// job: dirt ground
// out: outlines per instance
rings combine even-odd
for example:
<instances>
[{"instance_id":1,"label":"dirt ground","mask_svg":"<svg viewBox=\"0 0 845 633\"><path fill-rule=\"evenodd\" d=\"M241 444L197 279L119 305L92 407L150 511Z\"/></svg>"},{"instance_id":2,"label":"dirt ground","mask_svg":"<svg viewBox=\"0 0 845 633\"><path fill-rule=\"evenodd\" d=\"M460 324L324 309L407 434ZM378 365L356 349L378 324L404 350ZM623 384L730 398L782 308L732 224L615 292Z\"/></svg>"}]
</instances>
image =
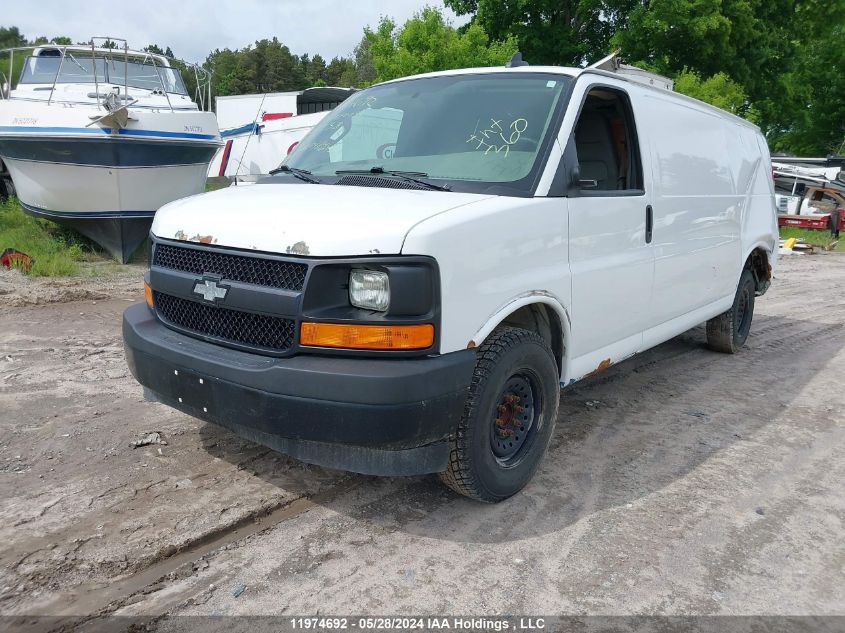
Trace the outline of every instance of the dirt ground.
<instances>
[{"instance_id":1,"label":"dirt ground","mask_svg":"<svg viewBox=\"0 0 845 633\"><path fill-rule=\"evenodd\" d=\"M498 506L481 505L446 491L433 477L376 479L307 466L160 405L144 401L124 362L119 318L126 305L141 300L140 269L107 282L34 282L8 272L0 280L0 614L100 615L223 614L746 614L845 614L845 261L845 254L784 257L770 292L758 301L748 346L734 357L707 352L700 327L564 391L556 433L540 472L524 492ZM165 444L131 445L153 431Z\"/></svg>"}]
</instances>

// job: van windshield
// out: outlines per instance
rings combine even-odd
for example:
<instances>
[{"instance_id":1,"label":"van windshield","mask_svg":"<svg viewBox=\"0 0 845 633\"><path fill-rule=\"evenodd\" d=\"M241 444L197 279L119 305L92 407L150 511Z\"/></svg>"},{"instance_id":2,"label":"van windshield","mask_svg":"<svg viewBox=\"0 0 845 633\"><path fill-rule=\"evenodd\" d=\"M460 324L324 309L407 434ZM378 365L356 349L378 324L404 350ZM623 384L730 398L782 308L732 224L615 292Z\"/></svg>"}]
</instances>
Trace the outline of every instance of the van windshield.
<instances>
[{"instance_id":1,"label":"van windshield","mask_svg":"<svg viewBox=\"0 0 845 633\"><path fill-rule=\"evenodd\" d=\"M562 95L572 79L566 75L511 72L420 78L379 85L355 94L334 110L309 133L284 162L291 168L307 170L324 180L337 176L339 172L378 169L426 174L427 180L445 180L456 190L483 191L496 184L525 193L532 188L553 119L561 106Z\"/></svg>"},{"instance_id":2,"label":"van windshield","mask_svg":"<svg viewBox=\"0 0 845 633\"><path fill-rule=\"evenodd\" d=\"M165 67L159 64L154 65L148 61L144 63L138 60L125 62L118 53L113 59L93 58L67 52L63 63L61 56L50 56L28 57L25 62L19 84L52 84L55 80L57 84L70 83L95 83L95 68L96 70L96 82L124 85L124 81L130 87L152 90L164 88L167 92L186 95L187 91L178 69Z\"/></svg>"}]
</instances>

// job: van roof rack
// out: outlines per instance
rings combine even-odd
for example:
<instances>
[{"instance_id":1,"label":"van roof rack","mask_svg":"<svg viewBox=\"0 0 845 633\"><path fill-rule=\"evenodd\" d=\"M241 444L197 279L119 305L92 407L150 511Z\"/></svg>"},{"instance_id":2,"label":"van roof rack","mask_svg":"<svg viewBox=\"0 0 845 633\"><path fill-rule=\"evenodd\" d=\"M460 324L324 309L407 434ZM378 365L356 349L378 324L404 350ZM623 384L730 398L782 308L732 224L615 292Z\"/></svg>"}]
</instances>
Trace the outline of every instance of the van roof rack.
<instances>
[{"instance_id":1,"label":"van roof rack","mask_svg":"<svg viewBox=\"0 0 845 633\"><path fill-rule=\"evenodd\" d=\"M524 61L521 52L517 51L512 57L506 64L506 68L520 67L529 65L528 62Z\"/></svg>"},{"instance_id":2,"label":"van roof rack","mask_svg":"<svg viewBox=\"0 0 845 633\"><path fill-rule=\"evenodd\" d=\"M674 83L671 79L633 66L622 63L620 55L621 51L617 50L606 57L587 67L587 69L602 70L618 74L632 81L672 91Z\"/></svg>"}]
</instances>

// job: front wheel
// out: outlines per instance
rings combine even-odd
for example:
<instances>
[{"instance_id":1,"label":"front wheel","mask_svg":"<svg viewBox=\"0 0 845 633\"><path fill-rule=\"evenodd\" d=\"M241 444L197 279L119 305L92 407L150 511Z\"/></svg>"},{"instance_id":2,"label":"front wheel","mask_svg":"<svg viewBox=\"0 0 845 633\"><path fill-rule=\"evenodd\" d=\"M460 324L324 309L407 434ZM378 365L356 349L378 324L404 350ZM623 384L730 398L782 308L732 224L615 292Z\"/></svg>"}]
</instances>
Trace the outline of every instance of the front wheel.
<instances>
[{"instance_id":1,"label":"front wheel","mask_svg":"<svg viewBox=\"0 0 845 633\"><path fill-rule=\"evenodd\" d=\"M496 502L506 499L521 490L528 482L541 462L554 428L558 409L560 389L557 365L553 354L546 342L536 333L519 328L503 327L495 331L478 350L476 365L463 416L455 433L450 439L450 463L447 471L440 475L442 481L456 492L480 501Z\"/></svg>"},{"instance_id":2,"label":"front wheel","mask_svg":"<svg viewBox=\"0 0 845 633\"><path fill-rule=\"evenodd\" d=\"M749 269L743 270L732 307L726 312L707 321L706 325L707 343L712 350L720 352L734 354L745 343L750 331L754 308L756 287L753 275Z\"/></svg>"}]
</instances>

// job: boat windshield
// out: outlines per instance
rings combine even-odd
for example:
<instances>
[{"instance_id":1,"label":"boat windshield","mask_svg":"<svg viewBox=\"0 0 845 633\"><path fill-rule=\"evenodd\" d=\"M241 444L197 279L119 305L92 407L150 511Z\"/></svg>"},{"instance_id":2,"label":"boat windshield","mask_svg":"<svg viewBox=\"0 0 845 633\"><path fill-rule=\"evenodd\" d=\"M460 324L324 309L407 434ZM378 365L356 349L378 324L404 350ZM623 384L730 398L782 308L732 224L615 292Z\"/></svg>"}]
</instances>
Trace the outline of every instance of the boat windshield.
<instances>
[{"instance_id":1,"label":"boat windshield","mask_svg":"<svg viewBox=\"0 0 845 633\"><path fill-rule=\"evenodd\" d=\"M51 56L27 57L19 83L24 84L52 84L55 78L56 83L95 83L95 67L97 82L123 85L125 80L128 87L152 90L164 88L169 93L187 95L187 91L179 70L139 60L124 62L117 53L114 58L107 59L100 57L94 58L74 55L68 52L63 63L60 56Z\"/></svg>"},{"instance_id":2,"label":"boat windshield","mask_svg":"<svg viewBox=\"0 0 845 633\"><path fill-rule=\"evenodd\" d=\"M532 187L542 162L540 158L551 137L550 128L556 113L560 111L566 87L572 82L571 77L560 74L503 72L497 73L448 75L405 80L373 86L350 97L319 123L293 151L284 163L290 167L308 171L324 180L344 176L348 171L410 172L430 180L440 180L455 190L483 191L495 186L501 189L518 190L523 196Z\"/></svg>"}]
</instances>

